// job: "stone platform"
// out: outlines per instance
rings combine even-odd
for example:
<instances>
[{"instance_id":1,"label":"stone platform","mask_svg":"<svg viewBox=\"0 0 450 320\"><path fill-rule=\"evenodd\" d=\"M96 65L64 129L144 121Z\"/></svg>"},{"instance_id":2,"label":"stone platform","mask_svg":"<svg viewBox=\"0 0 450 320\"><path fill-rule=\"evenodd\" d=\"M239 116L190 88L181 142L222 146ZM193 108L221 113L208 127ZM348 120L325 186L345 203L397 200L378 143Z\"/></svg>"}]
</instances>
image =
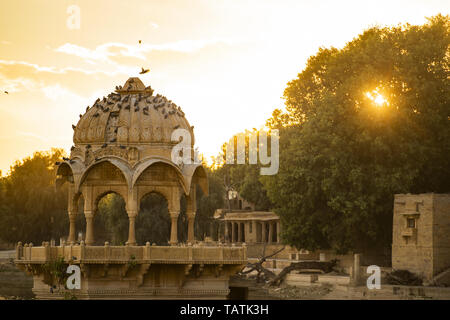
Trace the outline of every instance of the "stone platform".
<instances>
[{"instance_id":1,"label":"stone platform","mask_svg":"<svg viewBox=\"0 0 450 320\"><path fill-rule=\"evenodd\" d=\"M87 246L83 244L66 246L50 246L48 242L44 242L43 246L37 247L26 244L17 246L15 264L20 268L33 275L33 292L38 299L63 299L69 290L63 289L56 289L50 290L48 270L49 263L63 258L64 271L69 264L81 266L81 290L70 290L70 294L79 299L225 299L229 293L229 278L243 267L247 262L246 247L208 246L199 245L187 246L152 246L148 243L144 246L109 246L106 242L105 246Z\"/></svg>"}]
</instances>

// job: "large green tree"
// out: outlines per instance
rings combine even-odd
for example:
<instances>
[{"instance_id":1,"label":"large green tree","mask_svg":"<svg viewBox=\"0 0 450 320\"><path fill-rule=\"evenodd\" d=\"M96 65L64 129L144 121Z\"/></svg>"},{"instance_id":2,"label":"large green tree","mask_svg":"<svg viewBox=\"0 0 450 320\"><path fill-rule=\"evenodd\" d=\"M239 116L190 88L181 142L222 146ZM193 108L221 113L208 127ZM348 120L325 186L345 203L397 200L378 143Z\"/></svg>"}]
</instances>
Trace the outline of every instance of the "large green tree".
<instances>
[{"instance_id":1,"label":"large green tree","mask_svg":"<svg viewBox=\"0 0 450 320\"><path fill-rule=\"evenodd\" d=\"M0 228L0 239L6 242L16 242L21 241L39 244L43 241L48 241L52 238L56 239L67 234L68 223L67 210L67 189L63 187L57 191L54 184L56 176L54 163L65 155L63 149L53 149L49 152L37 152L32 156L16 162L11 168L9 175L1 179Z\"/></svg>"},{"instance_id":2,"label":"large green tree","mask_svg":"<svg viewBox=\"0 0 450 320\"><path fill-rule=\"evenodd\" d=\"M295 80L289 82L284 94L287 114L276 112L267 124L280 129L280 169L277 175L262 178L264 185L283 222L283 237L287 243L306 249L331 248L339 252L377 247L387 247L391 244L393 197L395 193L450 192L450 99L449 66L450 24L448 16L437 15L421 26L405 25L388 28L375 27L367 30L341 49L321 49L309 59L306 67Z\"/></svg>"}]
</instances>

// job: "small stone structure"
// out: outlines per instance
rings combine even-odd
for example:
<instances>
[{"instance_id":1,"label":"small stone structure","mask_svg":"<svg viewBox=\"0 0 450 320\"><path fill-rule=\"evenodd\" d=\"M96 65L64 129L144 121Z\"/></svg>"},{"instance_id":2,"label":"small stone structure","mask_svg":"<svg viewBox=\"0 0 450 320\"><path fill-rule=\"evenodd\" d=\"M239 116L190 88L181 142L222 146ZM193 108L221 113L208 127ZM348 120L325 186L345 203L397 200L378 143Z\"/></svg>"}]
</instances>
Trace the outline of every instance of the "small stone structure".
<instances>
[{"instance_id":1,"label":"small stone structure","mask_svg":"<svg viewBox=\"0 0 450 320\"><path fill-rule=\"evenodd\" d=\"M399 194L395 195L394 205L393 226L392 265L393 269L404 269L422 276L425 281L429 283L434 282L439 275L450 268L450 194L440 194L429 193L425 194ZM447 279L440 279L449 283L450 277Z\"/></svg>"},{"instance_id":2,"label":"small stone structure","mask_svg":"<svg viewBox=\"0 0 450 320\"><path fill-rule=\"evenodd\" d=\"M38 298L57 298L51 292L44 266L63 256L65 265L75 264L80 266L82 272L81 289L75 292L76 298L225 298L229 292L228 283L230 275L234 274L247 262L246 247L203 246L194 242L194 224L196 212L196 185L200 186L204 193L208 194L208 183L206 173L202 165L194 161L194 139L193 130L180 107L160 94L154 96L151 87L145 87L139 78L130 78L123 87L116 87L116 91L96 101L92 107L88 107L74 128L74 144L70 157L58 165L56 186L68 183L68 212L70 228L67 244L62 243L57 247L46 242L39 247L28 244L17 246L15 264L33 274L34 282L33 290ZM149 193L158 193L166 199L171 220L170 246L137 246L135 232L135 223L142 198ZM115 193L123 198L129 222L129 228L127 246L95 246L94 219L97 213L99 200L108 193ZM177 129L184 129L191 135L191 154L182 157L191 159L191 163L175 163L172 159L172 152L179 141L172 141L172 133ZM188 233L188 245L178 245L177 227L180 210L180 201L182 196L186 198ZM76 242L76 224L79 201L84 201L84 215L86 223L85 241Z\"/></svg>"},{"instance_id":3,"label":"small stone structure","mask_svg":"<svg viewBox=\"0 0 450 320\"><path fill-rule=\"evenodd\" d=\"M228 212L220 209L216 211L215 217L219 220L223 227L219 229L223 233L219 235L219 239L223 239L225 242L232 243L245 243L249 244L254 243L262 243L275 244L280 242L279 234L281 230L281 228L279 216L272 212L258 211L236 211Z\"/></svg>"}]
</instances>

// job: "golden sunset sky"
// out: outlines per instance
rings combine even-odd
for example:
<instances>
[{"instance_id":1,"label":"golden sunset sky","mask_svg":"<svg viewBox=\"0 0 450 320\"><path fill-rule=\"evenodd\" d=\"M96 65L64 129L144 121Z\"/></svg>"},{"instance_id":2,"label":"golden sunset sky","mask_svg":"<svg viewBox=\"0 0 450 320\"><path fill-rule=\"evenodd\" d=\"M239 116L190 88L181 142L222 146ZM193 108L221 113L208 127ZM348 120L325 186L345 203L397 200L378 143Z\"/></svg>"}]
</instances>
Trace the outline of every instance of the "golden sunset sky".
<instances>
[{"instance_id":1,"label":"golden sunset sky","mask_svg":"<svg viewBox=\"0 0 450 320\"><path fill-rule=\"evenodd\" d=\"M0 169L5 176L14 161L30 155L35 151L59 147L69 150L72 144L72 124L76 124L88 105L114 90L116 85L123 85L129 77L139 76L143 82L181 106L190 124L195 126L196 144L207 157L218 155L222 144L234 134L243 130L262 127L274 108L283 108L282 94L287 82L293 79L304 67L308 57L316 53L319 47L342 47L365 29L375 25L396 25L400 23L423 24L429 16L450 13L450 0L356 1L220 0L122 0L0 0ZM71 29L66 25L70 15L67 11L72 4L80 8L80 29ZM151 68L151 72L144 75L138 75L141 67Z\"/></svg>"}]
</instances>

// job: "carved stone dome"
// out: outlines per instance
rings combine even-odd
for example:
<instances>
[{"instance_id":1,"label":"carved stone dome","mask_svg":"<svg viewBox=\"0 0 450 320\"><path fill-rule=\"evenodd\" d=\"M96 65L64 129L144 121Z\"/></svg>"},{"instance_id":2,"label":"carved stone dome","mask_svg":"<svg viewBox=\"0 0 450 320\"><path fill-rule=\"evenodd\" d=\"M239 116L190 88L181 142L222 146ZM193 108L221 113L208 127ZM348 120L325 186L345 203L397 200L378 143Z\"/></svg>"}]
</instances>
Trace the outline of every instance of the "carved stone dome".
<instances>
[{"instance_id":1,"label":"carved stone dome","mask_svg":"<svg viewBox=\"0 0 450 320\"><path fill-rule=\"evenodd\" d=\"M191 143L194 144L193 131L180 107L162 95L153 95L152 87L146 87L139 78L134 77L127 80L124 86L117 86L115 91L102 99L97 99L92 107L87 108L85 114L81 116L79 122L74 128L74 134L73 139L76 147L101 145L132 146L155 144L171 144L171 135L174 130L180 128L188 130L191 134Z\"/></svg>"}]
</instances>

